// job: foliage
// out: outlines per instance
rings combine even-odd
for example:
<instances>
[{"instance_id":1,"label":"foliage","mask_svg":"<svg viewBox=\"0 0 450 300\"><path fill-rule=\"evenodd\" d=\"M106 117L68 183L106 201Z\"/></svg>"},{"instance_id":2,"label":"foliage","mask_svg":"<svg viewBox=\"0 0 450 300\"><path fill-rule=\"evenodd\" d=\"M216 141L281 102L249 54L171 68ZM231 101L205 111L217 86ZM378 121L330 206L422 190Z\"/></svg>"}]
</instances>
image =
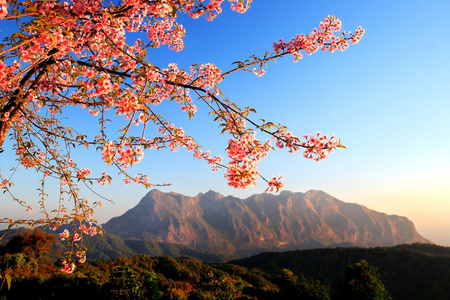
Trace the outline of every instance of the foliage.
<instances>
[{"instance_id":1,"label":"foliage","mask_svg":"<svg viewBox=\"0 0 450 300\"><path fill-rule=\"evenodd\" d=\"M280 288L280 295L279 299L300 299L311 300L315 299L319 300L330 300L329 291L329 287L315 280L308 280L302 274L300 277L296 275L291 271L287 269L282 269L278 278L278 284Z\"/></svg>"},{"instance_id":2,"label":"foliage","mask_svg":"<svg viewBox=\"0 0 450 300\"><path fill-rule=\"evenodd\" d=\"M153 271L148 271L145 273L144 280L144 297L150 300L156 300L160 299L161 295L158 285L158 280L155 272Z\"/></svg>"},{"instance_id":3,"label":"foliage","mask_svg":"<svg viewBox=\"0 0 450 300\"><path fill-rule=\"evenodd\" d=\"M389 300L391 299L379 277L380 277L376 268L368 264L365 260L362 260L355 264L348 264L344 270L344 275L342 280L338 281L336 291L335 299L350 300Z\"/></svg>"},{"instance_id":4,"label":"foliage","mask_svg":"<svg viewBox=\"0 0 450 300\"><path fill-rule=\"evenodd\" d=\"M364 260L379 270L380 278L392 299L403 300L450 299L450 248L429 244L413 244L411 245L401 245L393 247L361 248L354 247L350 248L329 248L291 251L276 253L264 253L248 258L231 261L230 263L239 265L249 269L256 267L270 274L278 274L283 268L287 268L299 276L303 274L316 279L323 283L332 285L337 278L341 277L343 269L349 264L355 264Z\"/></svg>"},{"instance_id":5,"label":"foliage","mask_svg":"<svg viewBox=\"0 0 450 300\"><path fill-rule=\"evenodd\" d=\"M395 300L448 299L450 295L450 248L440 247L432 245L403 245L398 247L365 249L356 248L340 249L320 249L279 253L269 253L262 256L268 263L278 265L278 271L269 272L253 267L245 267L234 264L207 264L197 259L186 257L175 259L160 256L152 257L144 255L100 261L81 265L71 274L63 274L53 267L53 272L42 273L40 268L37 272L21 275L11 272L11 287L9 291L5 285L0 291L0 297L4 296L8 299L111 299L121 294L143 299L258 299L262 300L291 299L343 299L360 299L362 289L354 289L355 286L369 287L365 291L375 291L375 294L364 295L362 299L389 299L386 290ZM305 261L313 261L314 269L308 268L300 260L303 253ZM18 252L15 259L17 264L28 263ZM268 269L263 261L259 261L259 268ZM311 276L313 270L318 276ZM322 266L318 261L326 261ZM354 288L346 288L341 285Z\"/></svg>"},{"instance_id":6,"label":"foliage","mask_svg":"<svg viewBox=\"0 0 450 300\"><path fill-rule=\"evenodd\" d=\"M130 174L127 168L140 162L144 155L144 150L168 148L173 151L183 147L192 152L194 157L206 161L214 171L224 167L227 183L236 188L246 188L254 185L259 176L269 183L268 192L282 187L281 177L263 178L258 170L258 162L273 149L270 141L257 140L256 132L261 132L273 138L277 147L287 149L292 153L302 150L307 159L323 160L334 149L342 146L336 137L321 134L307 135L302 139L294 135L282 125L263 120L254 120L255 109L248 107L241 107L226 97L219 87L220 82L237 71L250 71L261 77L266 63L291 54L296 62L304 53L311 54L319 50L332 52L346 49L350 43L357 43L365 32L361 27L349 34L341 30L341 20L330 15L308 35L298 35L287 42L280 40L273 44L273 49L260 57L251 54L249 59L235 62L233 70L223 71L212 63L193 63L188 70L180 69L175 62L166 67L154 65L149 59L162 44L175 51L182 50L185 31L179 22L181 13L193 18L204 17L210 21L222 12L222 0L203 1L199 0L130 0L104 3L98 0L73 0L69 2L54 0L0 0L0 25L12 20L17 21L17 31L4 38L0 48L0 148L3 152L4 142L8 135L12 141L12 151L22 167L40 172L42 176L38 205L14 197L13 183L10 175L0 174L0 188L28 212L37 205L43 216L39 219L3 219L8 224L46 225L55 230L64 224L71 224L71 230L59 230L60 238L67 242L69 261L63 261L62 271L69 273L74 271L73 255L80 262L86 261L86 250L82 244L82 235L94 235L100 231L93 217L94 210L100 203L91 203L79 195L79 184L107 184L113 177L105 172L95 174L73 155L73 147L101 150L103 162L114 167L126 183L136 182L147 187L166 184L152 183L145 174ZM199 102L230 137L226 150L228 158L227 164L222 163L222 158L202 149L195 139L164 115L158 114L154 108L168 101L177 102L190 120L198 110L191 94L198 98ZM93 116L98 123L97 132L93 134L74 127L65 118L74 113ZM46 206L47 193L46 183L54 178L59 182L60 194L59 204L55 209ZM249 8L251 0L244 1L230 0L234 11L242 13ZM127 40L129 32L142 32L142 39ZM117 135L111 135L111 119L119 128ZM132 129L132 125L139 125L139 130Z\"/></svg>"},{"instance_id":7,"label":"foliage","mask_svg":"<svg viewBox=\"0 0 450 300\"><path fill-rule=\"evenodd\" d=\"M5 246L6 247L1 248L1 254L5 253L12 254L20 253L37 260L41 259L43 255L51 252L51 247L55 240L55 236L52 234L47 234L43 232L40 228L36 228L32 230L24 230L19 234L12 237Z\"/></svg>"},{"instance_id":8,"label":"foliage","mask_svg":"<svg viewBox=\"0 0 450 300\"><path fill-rule=\"evenodd\" d=\"M0 279L2 283L1 283L0 287L0 291L2 289L6 282L7 289L9 290L11 286L11 276L10 274L6 274L4 275L0 275Z\"/></svg>"},{"instance_id":9,"label":"foliage","mask_svg":"<svg viewBox=\"0 0 450 300\"><path fill-rule=\"evenodd\" d=\"M4 275L9 287L12 279L37 276L38 274L45 275L53 273L54 267L51 258L53 251L51 247L55 240L54 235L44 233L40 228L36 228L33 230L26 229L10 238L6 244L0 250L0 270L4 270Z\"/></svg>"},{"instance_id":10,"label":"foliage","mask_svg":"<svg viewBox=\"0 0 450 300\"><path fill-rule=\"evenodd\" d=\"M125 257L82 264L71 275L61 274L58 270L59 262L45 258L52 253L46 253L38 260L24 247L17 247L25 252L11 253L5 252L6 244L0 250L0 270L1 282L0 297L7 294L7 299L81 299L101 299L115 269L125 268L134 274L144 298L177 299L211 299L224 297L240 299L286 299L290 294L307 299L336 299L340 288L338 282L342 285L351 281L343 276L347 265L356 266L363 260L367 262L363 267L371 277L365 277L379 284L383 283L386 290L393 299L400 300L450 299L450 248L427 244L412 244L393 247L363 248L336 248L318 249L272 253L266 253L228 263L207 264L198 259L184 256L176 259L165 256L155 256L139 255L131 258ZM25 234L33 233L31 230L25 230ZM8 277L11 288L8 292ZM363 278L359 272L356 277Z\"/></svg>"},{"instance_id":11,"label":"foliage","mask_svg":"<svg viewBox=\"0 0 450 300\"><path fill-rule=\"evenodd\" d=\"M112 268L109 281L101 288L104 290L103 294L107 296L108 299L142 299L143 295L142 284L138 281L136 277L137 275L135 271L127 266L120 266Z\"/></svg>"}]
</instances>

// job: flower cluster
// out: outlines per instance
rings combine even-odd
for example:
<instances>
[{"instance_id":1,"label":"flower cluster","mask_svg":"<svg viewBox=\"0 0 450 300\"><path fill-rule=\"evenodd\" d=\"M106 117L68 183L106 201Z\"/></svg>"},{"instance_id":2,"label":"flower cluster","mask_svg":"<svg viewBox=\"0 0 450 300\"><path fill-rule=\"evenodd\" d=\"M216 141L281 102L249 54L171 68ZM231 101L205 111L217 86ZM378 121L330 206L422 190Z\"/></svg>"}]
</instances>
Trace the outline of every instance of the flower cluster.
<instances>
[{"instance_id":1,"label":"flower cluster","mask_svg":"<svg viewBox=\"0 0 450 300\"><path fill-rule=\"evenodd\" d=\"M207 14L206 20L210 20L209 21L213 20L216 16L222 12L222 10L221 5L224 0L210 0L210 2L205 6L206 10L206 16ZM204 13L203 10L202 13ZM194 16L197 17L199 16Z\"/></svg>"},{"instance_id":2,"label":"flower cluster","mask_svg":"<svg viewBox=\"0 0 450 300\"><path fill-rule=\"evenodd\" d=\"M313 159L317 161L320 161L327 158L328 154L338 147L343 147L340 142L336 140L336 136L332 135L330 138L325 133L323 136L321 132L317 132L316 135L305 135L304 137L307 141L300 142L300 138L293 136L291 132L284 130L278 130L274 136L274 140L275 138L277 147L281 149L285 147L289 148L289 153L293 153L297 152L300 148L304 148L303 156L308 159Z\"/></svg>"},{"instance_id":3,"label":"flower cluster","mask_svg":"<svg viewBox=\"0 0 450 300\"><path fill-rule=\"evenodd\" d=\"M107 174L107 173L103 171L102 173L102 177L101 178L97 180L97 183L103 186L105 186L107 182L109 182L111 178Z\"/></svg>"},{"instance_id":4,"label":"flower cluster","mask_svg":"<svg viewBox=\"0 0 450 300\"><path fill-rule=\"evenodd\" d=\"M87 168L83 168L79 170L78 169L77 176L77 177L81 179L85 179L87 176L91 175L91 171Z\"/></svg>"},{"instance_id":5,"label":"flower cluster","mask_svg":"<svg viewBox=\"0 0 450 300\"><path fill-rule=\"evenodd\" d=\"M351 32L349 32L350 37L349 39L352 44L355 44L359 42L364 34L365 34L365 31L360 25L355 32L354 34L351 34ZM345 34L345 32L342 33Z\"/></svg>"},{"instance_id":6,"label":"flower cluster","mask_svg":"<svg viewBox=\"0 0 450 300\"><path fill-rule=\"evenodd\" d=\"M63 266L64 267L59 270L63 272L65 273L67 273L69 274L74 272L75 268L75 264L72 262L63 261L62 264Z\"/></svg>"},{"instance_id":7,"label":"flower cluster","mask_svg":"<svg viewBox=\"0 0 450 300\"><path fill-rule=\"evenodd\" d=\"M9 179L3 179L0 183L0 189L3 189L7 187L9 182Z\"/></svg>"},{"instance_id":8,"label":"flower cluster","mask_svg":"<svg viewBox=\"0 0 450 300\"><path fill-rule=\"evenodd\" d=\"M29 150L24 148L25 147L18 147L16 150L16 155L20 158L20 162L23 167L28 169L29 168L33 168L37 166L37 160L31 154Z\"/></svg>"},{"instance_id":9,"label":"flower cluster","mask_svg":"<svg viewBox=\"0 0 450 300\"><path fill-rule=\"evenodd\" d=\"M61 233L58 234L62 242L63 241L68 240L69 244L76 247L81 250L76 251L75 254L78 258L78 263L84 263L86 260L86 252L81 244L82 238L82 234L93 236L98 234L102 230L97 227L91 223L90 222L88 226L84 224L80 225L79 227L74 230L75 231L71 239L69 239L71 235L68 229L66 229ZM67 273L72 273L75 269L75 263L69 263L66 261L62 261L63 267L60 271ZM55 226L51 226L50 229L55 230L58 228ZM69 256L72 256L73 252L69 252L72 254Z\"/></svg>"},{"instance_id":10,"label":"flower cluster","mask_svg":"<svg viewBox=\"0 0 450 300\"><path fill-rule=\"evenodd\" d=\"M298 151L298 145L297 143L299 139L297 137L293 136L292 132L284 130L277 130L277 135L273 138L276 139L276 146L281 149L285 148L285 147L289 148L289 153L293 153L297 151Z\"/></svg>"},{"instance_id":11,"label":"flower cluster","mask_svg":"<svg viewBox=\"0 0 450 300\"><path fill-rule=\"evenodd\" d=\"M243 132L244 132L247 125L247 123L243 117L239 114L235 113L225 113L223 115L225 130L230 133L239 135Z\"/></svg>"},{"instance_id":12,"label":"flower cluster","mask_svg":"<svg viewBox=\"0 0 450 300\"><path fill-rule=\"evenodd\" d=\"M245 133L237 138L229 140L229 144L227 150L228 157L229 159L227 171L225 175L229 185L235 188L245 189L255 185L256 181L260 174L258 170L258 162L263 158L267 156L270 149L271 149L271 145L268 139L265 144L261 144L261 142L255 138L255 134Z\"/></svg>"},{"instance_id":13,"label":"flower cluster","mask_svg":"<svg viewBox=\"0 0 450 300\"><path fill-rule=\"evenodd\" d=\"M93 14L101 8L101 1L97 0L73 0L72 5L72 12L79 16L82 16L86 14Z\"/></svg>"},{"instance_id":14,"label":"flower cluster","mask_svg":"<svg viewBox=\"0 0 450 300\"><path fill-rule=\"evenodd\" d=\"M211 63L209 63L200 65L198 69L196 69L191 65L191 78L197 77L197 79L193 81L194 85L203 89L210 87L216 88L217 84L221 82L223 78L221 74L221 70ZM213 94L217 94L218 90L214 90Z\"/></svg>"},{"instance_id":15,"label":"flower cluster","mask_svg":"<svg viewBox=\"0 0 450 300\"><path fill-rule=\"evenodd\" d=\"M73 241L76 242L77 242L81 241L81 237L80 234L76 233L73 235Z\"/></svg>"},{"instance_id":16,"label":"flower cluster","mask_svg":"<svg viewBox=\"0 0 450 300\"><path fill-rule=\"evenodd\" d=\"M278 192L283 186L284 185L282 181L283 177L280 175L277 179L276 176L273 176L268 182L268 187L265 191L265 193Z\"/></svg>"},{"instance_id":17,"label":"flower cluster","mask_svg":"<svg viewBox=\"0 0 450 300\"><path fill-rule=\"evenodd\" d=\"M160 47L161 44L169 45L169 48L176 51L180 51L184 48L184 44L182 38L185 34L185 30L180 26L176 26L174 18L167 16L166 12L166 16L161 22L148 27L147 33L150 40L155 48Z\"/></svg>"},{"instance_id":18,"label":"flower cluster","mask_svg":"<svg viewBox=\"0 0 450 300\"><path fill-rule=\"evenodd\" d=\"M79 230L83 233L87 235L94 236L98 234L98 228L90 223L89 226L89 227L83 224L79 226L78 230Z\"/></svg>"},{"instance_id":19,"label":"flower cluster","mask_svg":"<svg viewBox=\"0 0 450 300\"><path fill-rule=\"evenodd\" d=\"M3 115L4 116L0 119L2 122L6 122L9 118L10 112L5 112Z\"/></svg>"},{"instance_id":20,"label":"flower cluster","mask_svg":"<svg viewBox=\"0 0 450 300\"><path fill-rule=\"evenodd\" d=\"M6 0L0 0L0 19L2 19L7 16L8 13L7 4Z\"/></svg>"},{"instance_id":21,"label":"flower cluster","mask_svg":"<svg viewBox=\"0 0 450 300\"><path fill-rule=\"evenodd\" d=\"M329 16L320 23L319 29L321 30L315 29L308 35L301 34L292 39L288 42L286 42L281 39L273 44L273 48L276 54L292 53L295 62L302 58L301 49L309 55L320 49L331 52L338 50L344 51L348 46L348 40L352 43L357 43L366 32L360 27L357 30L352 36L351 32L349 37L345 37L345 32L340 32L341 28L341 21L337 18L333 16ZM342 36L334 36L335 32L341 33Z\"/></svg>"},{"instance_id":22,"label":"flower cluster","mask_svg":"<svg viewBox=\"0 0 450 300\"><path fill-rule=\"evenodd\" d=\"M223 128L222 132L232 135L226 150L229 159L225 177L229 185L239 189L254 186L259 175L258 164L272 148L269 141L262 143L255 136L254 130L261 130L275 137L278 148L287 148L292 153L304 148L304 157L319 161L340 144L334 136L330 138L321 134L305 136L306 141L302 142L288 130L271 131L269 121L261 126L249 118L250 108L242 109L225 97L218 86L228 74L238 70L250 71L256 65L252 72L258 76L264 75L263 66L269 61L284 55L293 55L296 61L301 58L303 52L310 54L320 49L328 51L345 50L349 43L357 43L365 32L360 26L354 34L341 31L341 20L329 16L310 35L299 35L288 42L281 40L273 45L274 53L267 52L263 59L252 56L251 60L239 62L237 68L225 73L213 63L195 64L185 71L172 62L165 68L153 65L148 58L149 49L164 46L175 51L183 50L185 29L177 21L178 13L184 12L193 18L204 16L209 21L221 13L224 0L149 1L143 0L124 0L115 5L97 0L19 2L8 13L7 0L0 0L0 19L8 18L17 19L20 32L7 39L0 53L0 122L2 133L11 133L18 161L26 168L33 168L43 173L43 186L47 176L60 178L61 194L71 193L75 208L67 215L63 202L55 212L56 218L49 221L48 216L40 221L55 229L72 221L95 222L90 218L97 203L91 204L77 195L77 181L95 182L88 167L79 169L71 157L71 147L92 146L101 149L103 162L117 166L126 184L134 182L148 186L154 185L145 174L133 176L125 172L127 168L141 161L144 155L144 149L165 148L175 151L182 147L193 153L194 158L205 160L214 172L222 167L222 157L212 155L210 151L202 151L200 145L180 127L175 126L163 116L156 113L157 107L169 100L175 103L191 118L198 112L190 94L197 94ZM66 125L63 115L72 105L98 118L99 132L93 139ZM86 260L85 249L74 252L73 246L82 248L82 234L95 235L102 230L90 224L64 231L58 236L72 246L69 257L75 253L81 263ZM123 123L117 138L108 137L107 119L113 114ZM250 6L251 0L229 0L233 11L244 13ZM148 42L137 40L131 43L126 38L126 32L141 32L147 34ZM267 193L283 187L281 176L268 181ZM76 265L69 260L63 262L62 272L72 273ZM111 181L111 177L104 172L97 181L101 186ZM12 183L0 177L0 188L6 192ZM44 187L42 190L41 211L46 212ZM155 137L148 138L151 125L155 131ZM18 201L28 211L33 210L24 202ZM0 136L0 150L6 137Z\"/></svg>"},{"instance_id":23,"label":"flower cluster","mask_svg":"<svg viewBox=\"0 0 450 300\"><path fill-rule=\"evenodd\" d=\"M259 77L261 77L265 74L265 70L260 68L259 70L255 68L253 69L253 73Z\"/></svg>"},{"instance_id":24,"label":"flower cluster","mask_svg":"<svg viewBox=\"0 0 450 300\"><path fill-rule=\"evenodd\" d=\"M304 151L303 156L308 159L313 159L317 161L320 161L328 157L328 153L329 153L338 147L344 147L336 139L336 135L332 135L329 139L326 134L324 135L317 131L316 135L305 135L304 138L308 141L301 143L306 148Z\"/></svg>"},{"instance_id":25,"label":"flower cluster","mask_svg":"<svg viewBox=\"0 0 450 300\"><path fill-rule=\"evenodd\" d=\"M61 233L59 233L59 238L60 236L61 241L63 241L69 238L70 234L68 230L66 229Z\"/></svg>"},{"instance_id":26,"label":"flower cluster","mask_svg":"<svg viewBox=\"0 0 450 300\"><path fill-rule=\"evenodd\" d=\"M6 91L10 89L13 89L14 85L13 77L15 72L19 69L13 65L14 66L7 66L4 62L0 60L0 91ZM9 111L8 114L3 116L3 118L9 118ZM4 0L0 0L0 2Z\"/></svg>"},{"instance_id":27,"label":"flower cluster","mask_svg":"<svg viewBox=\"0 0 450 300\"><path fill-rule=\"evenodd\" d=\"M119 164L125 169L134 163L139 163L143 157L144 153L142 147L138 146L134 146L126 143L126 141L122 141L122 143L118 146L114 145L113 142L109 142L104 145L102 153L102 157L104 161L108 164L114 162ZM102 178L107 178L104 174Z\"/></svg>"},{"instance_id":28,"label":"flower cluster","mask_svg":"<svg viewBox=\"0 0 450 300\"><path fill-rule=\"evenodd\" d=\"M231 2L237 2L237 3L231 5L231 9L235 11L241 13L245 13L250 7L250 3L251 5L252 0L247 0L247 4L245 4L242 2L238 2L240 0L228 0Z\"/></svg>"},{"instance_id":29,"label":"flower cluster","mask_svg":"<svg viewBox=\"0 0 450 300\"><path fill-rule=\"evenodd\" d=\"M79 259L78 262L80 263L84 263L86 260L86 252L84 251L77 251L76 255Z\"/></svg>"}]
</instances>

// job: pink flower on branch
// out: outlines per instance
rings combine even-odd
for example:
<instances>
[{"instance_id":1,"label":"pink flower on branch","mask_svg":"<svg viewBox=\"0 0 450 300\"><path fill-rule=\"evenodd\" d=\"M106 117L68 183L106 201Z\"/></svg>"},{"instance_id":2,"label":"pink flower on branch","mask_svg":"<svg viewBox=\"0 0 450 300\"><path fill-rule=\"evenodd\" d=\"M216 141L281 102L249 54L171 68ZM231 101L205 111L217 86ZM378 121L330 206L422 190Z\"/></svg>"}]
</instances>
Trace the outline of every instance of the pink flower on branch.
<instances>
[{"instance_id":1,"label":"pink flower on branch","mask_svg":"<svg viewBox=\"0 0 450 300\"><path fill-rule=\"evenodd\" d=\"M268 139L265 144L262 144L256 139L254 134L246 133L235 139L230 139L227 151L228 157L229 159L227 171L225 175L229 185L236 188L246 189L255 185L256 181L260 174L258 170L258 162L263 158L267 156L269 151L272 147Z\"/></svg>"},{"instance_id":2,"label":"pink flower on branch","mask_svg":"<svg viewBox=\"0 0 450 300\"><path fill-rule=\"evenodd\" d=\"M287 42L280 40L273 45L273 53L267 52L262 59L254 56L244 62L238 62L235 69L225 72L212 63L193 64L186 72L173 62L165 68L153 65L151 49L165 45L176 52L183 49L184 28L179 22L178 15L183 12L194 18L203 16L210 21L221 13L224 0L192 1L158 1L126 0L115 6L99 0L48 1L23 9L20 5L8 15L6 0L0 0L0 18L27 18L27 22L19 22L20 33L0 51L0 91L3 96L0 110L0 126L5 134L9 132L14 139L16 155L23 167L35 169L43 173L43 185L47 176L60 178L60 192L70 194L75 204L69 214L61 210L55 210L55 221L42 220L42 224L49 223L55 229L74 220L96 222L91 217L98 203L91 204L79 197L77 182L87 180L104 186L112 177L103 172L100 178L89 178L91 171L87 168L79 169L71 157L71 148L95 146L101 151L103 162L115 166L125 182L154 186L146 175L131 175L125 170L143 159L145 150L167 148L174 152L184 148L192 153L195 158L203 160L216 172L219 168L226 168L225 177L229 185L239 189L255 186L258 176L269 183L266 192L278 191L283 185L281 176L267 180L260 175L258 164L273 149L269 141L259 141L254 132L259 130L274 137L276 146L294 153L301 149L307 159L322 160L333 150L341 145L334 136L330 138L323 134L307 135L302 141L279 124L274 131L271 122L256 123L248 116L255 110L240 107L225 97L219 86L226 76L237 70L251 71L258 76L264 75L264 64L284 55L293 55L295 61L320 49L331 52L346 49L350 43L357 43L365 32L360 26L353 34L341 31L341 21L334 17L327 17L310 35L298 35ZM191 118L202 109L192 98L195 93L222 127L222 133L231 135L227 148L228 164L222 165L222 158L204 150L182 127L176 126L157 113L156 106L165 105L168 100L175 104ZM79 262L85 262L86 254L82 248L82 234L94 235L102 230L90 224L63 231L58 237L79 248L71 251L61 270L67 273L73 272L75 266L70 259L76 253ZM76 106L98 119L99 132L91 139L66 125L63 115L69 106ZM107 136L111 129L106 127L112 114L123 123L117 137ZM231 0L231 9L241 14L248 9L252 1ZM127 32L144 32L149 41L126 41ZM12 183L1 178L0 188L8 192ZM43 186L42 192L41 209L45 211ZM0 136L0 147L6 137ZM60 209L67 205L61 202ZM154 136L148 136L153 129Z\"/></svg>"},{"instance_id":3,"label":"pink flower on branch","mask_svg":"<svg viewBox=\"0 0 450 300\"><path fill-rule=\"evenodd\" d=\"M8 14L8 9L6 0L0 0L0 19L1 19L5 18Z\"/></svg>"},{"instance_id":4,"label":"pink flower on branch","mask_svg":"<svg viewBox=\"0 0 450 300\"><path fill-rule=\"evenodd\" d=\"M92 236L97 235L99 231L96 226L93 226L90 222L89 227L83 224L78 228L78 230L85 234Z\"/></svg>"},{"instance_id":5,"label":"pink flower on branch","mask_svg":"<svg viewBox=\"0 0 450 300\"><path fill-rule=\"evenodd\" d=\"M70 234L68 230L66 229L62 232L64 233L60 233L59 236L61 240L62 241L63 241L69 238Z\"/></svg>"},{"instance_id":6,"label":"pink flower on branch","mask_svg":"<svg viewBox=\"0 0 450 300\"><path fill-rule=\"evenodd\" d=\"M235 11L241 13L245 13L250 7L250 3L251 5L252 0L246 0L247 4L245 4L242 2L237 2L240 1L238 0L228 0L231 2L236 2L238 3L231 5L231 9Z\"/></svg>"},{"instance_id":7,"label":"pink flower on branch","mask_svg":"<svg viewBox=\"0 0 450 300\"><path fill-rule=\"evenodd\" d=\"M282 181L283 177L280 175L278 178L278 180L274 175L268 182L268 187L265 191L265 193L278 192L283 186L284 185Z\"/></svg>"},{"instance_id":8,"label":"pink flower on branch","mask_svg":"<svg viewBox=\"0 0 450 300\"><path fill-rule=\"evenodd\" d=\"M87 176L91 175L91 171L87 168L84 168L80 169L77 173L77 177L81 179L86 179Z\"/></svg>"},{"instance_id":9,"label":"pink flower on branch","mask_svg":"<svg viewBox=\"0 0 450 300\"><path fill-rule=\"evenodd\" d=\"M303 153L303 156L308 159L313 159L317 161L320 161L326 158L330 152L339 147L342 148L346 148L340 144L340 141L337 141L335 134L328 138L327 134L323 135L319 132L315 135L306 135L303 137L307 140L301 144L305 149Z\"/></svg>"},{"instance_id":10,"label":"pink flower on branch","mask_svg":"<svg viewBox=\"0 0 450 300\"><path fill-rule=\"evenodd\" d=\"M73 273L75 269L75 265L76 264L72 263L66 261L64 261L62 262L63 268L60 269L60 271L68 274Z\"/></svg>"},{"instance_id":11,"label":"pink flower on branch","mask_svg":"<svg viewBox=\"0 0 450 300\"><path fill-rule=\"evenodd\" d=\"M263 69L259 69L258 71L255 67L253 70L253 73L259 77L261 77L265 74L265 70Z\"/></svg>"},{"instance_id":12,"label":"pink flower on branch","mask_svg":"<svg viewBox=\"0 0 450 300\"><path fill-rule=\"evenodd\" d=\"M3 179L0 183L0 189L2 189L6 188L9 184L9 179Z\"/></svg>"},{"instance_id":13,"label":"pink flower on branch","mask_svg":"<svg viewBox=\"0 0 450 300\"><path fill-rule=\"evenodd\" d=\"M292 53L295 62L302 58L301 49L309 55L320 49L324 51L335 52L333 51L340 50L344 51L348 46L348 41L354 44L358 42L365 32L360 26L354 34L349 33L349 37L345 37L345 32L339 32L341 29L341 21L337 18L333 16L328 16L319 26L320 30L315 29L308 35L301 34L292 39L288 42L284 42L281 38L278 42L274 42L273 47L275 53L280 54ZM343 36L334 36L336 32Z\"/></svg>"}]
</instances>

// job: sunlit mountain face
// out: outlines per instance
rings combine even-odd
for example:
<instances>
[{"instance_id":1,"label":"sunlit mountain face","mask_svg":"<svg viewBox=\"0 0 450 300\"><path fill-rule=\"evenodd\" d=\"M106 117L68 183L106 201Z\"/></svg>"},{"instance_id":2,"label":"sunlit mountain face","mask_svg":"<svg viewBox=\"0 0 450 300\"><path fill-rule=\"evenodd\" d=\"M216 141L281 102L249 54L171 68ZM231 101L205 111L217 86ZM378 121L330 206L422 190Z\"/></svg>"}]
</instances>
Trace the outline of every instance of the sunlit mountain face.
<instances>
[{"instance_id":1,"label":"sunlit mountain face","mask_svg":"<svg viewBox=\"0 0 450 300\"><path fill-rule=\"evenodd\" d=\"M175 193L165 193L153 189L134 207L121 216L113 218L103 226L106 231L124 238L132 238L179 244L217 253L241 255L270 250L300 249L342 245L349 245L366 247L381 246L394 246L399 244L422 243L431 243L416 231L413 223L405 217L389 215L371 210L361 205L343 202L321 191L312 190L305 193L294 193L286 191L277 196L267 194L253 195L244 200L210 191L205 194L200 193L194 198Z\"/></svg>"}]
</instances>

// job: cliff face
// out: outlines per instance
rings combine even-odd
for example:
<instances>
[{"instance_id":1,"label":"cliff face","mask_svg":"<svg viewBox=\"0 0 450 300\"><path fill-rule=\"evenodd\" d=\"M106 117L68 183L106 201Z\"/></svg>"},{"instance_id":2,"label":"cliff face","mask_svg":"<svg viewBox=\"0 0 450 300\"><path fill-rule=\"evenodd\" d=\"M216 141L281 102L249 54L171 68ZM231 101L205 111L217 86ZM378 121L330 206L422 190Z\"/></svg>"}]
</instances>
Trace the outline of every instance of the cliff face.
<instances>
[{"instance_id":1,"label":"cliff face","mask_svg":"<svg viewBox=\"0 0 450 300\"><path fill-rule=\"evenodd\" d=\"M142 199L138 205L121 216L112 219L103 226L106 231L125 238L145 239L186 245L225 254L254 253L258 250L275 250L308 248L343 244L361 246L391 246L408 243L431 243L416 232L412 222L406 218L377 212L356 204L345 203L321 191L309 191L305 193L294 193L286 191L277 196L265 194L254 195L244 200L229 196L227 197L213 191L193 197L189 197L174 193L163 193L157 190L152 190Z\"/></svg>"}]
</instances>

